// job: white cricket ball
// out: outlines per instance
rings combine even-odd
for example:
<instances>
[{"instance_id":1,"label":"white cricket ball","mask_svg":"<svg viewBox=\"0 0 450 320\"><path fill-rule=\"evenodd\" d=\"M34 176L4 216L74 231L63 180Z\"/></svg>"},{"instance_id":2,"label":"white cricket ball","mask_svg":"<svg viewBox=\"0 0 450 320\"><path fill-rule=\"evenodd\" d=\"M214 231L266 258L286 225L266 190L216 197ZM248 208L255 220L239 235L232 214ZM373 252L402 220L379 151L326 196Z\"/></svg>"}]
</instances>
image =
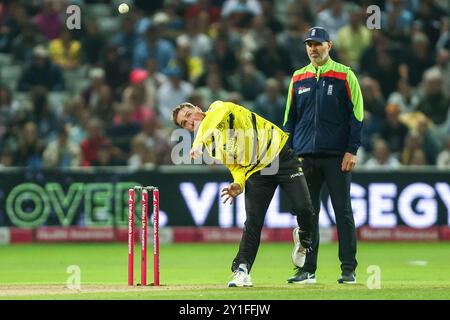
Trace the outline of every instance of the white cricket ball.
<instances>
[{"instance_id":1,"label":"white cricket ball","mask_svg":"<svg viewBox=\"0 0 450 320\"><path fill-rule=\"evenodd\" d=\"M129 11L129 7L128 4L124 3L121 3L118 8L119 13L124 14L128 12Z\"/></svg>"}]
</instances>

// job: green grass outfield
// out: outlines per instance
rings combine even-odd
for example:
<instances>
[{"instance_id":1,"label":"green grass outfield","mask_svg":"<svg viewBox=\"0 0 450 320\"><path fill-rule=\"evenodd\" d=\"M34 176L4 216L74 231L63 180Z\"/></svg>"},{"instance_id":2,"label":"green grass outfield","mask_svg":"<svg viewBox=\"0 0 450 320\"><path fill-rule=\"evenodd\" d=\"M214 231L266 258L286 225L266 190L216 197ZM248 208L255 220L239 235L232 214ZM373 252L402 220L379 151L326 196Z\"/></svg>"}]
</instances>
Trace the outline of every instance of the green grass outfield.
<instances>
[{"instance_id":1,"label":"green grass outfield","mask_svg":"<svg viewBox=\"0 0 450 320\"><path fill-rule=\"evenodd\" d=\"M340 273L336 244L322 244L319 253L319 267L316 275L318 283L314 285L301 285L287 284L286 280L293 272L290 256L292 245L287 243L272 244L262 243L252 272L253 288L227 288L226 284L231 278L230 265L239 244L174 244L161 246L161 287L137 287L131 288L127 286L127 244L41 244L0 246L0 299L133 299L194 300L209 299L224 300L228 299L239 300L364 299L450 299L450 243L360 243L357 256L359 263L357 271L358 285L338 285L336 281ZM366 282L371 275L366 271L373 264L381 269L381 289L368 289ZM78 266L80 270L81 290L65 288L70 275L67 271L70 265ZM149 244L149 283L152 279L152 246ZM136 247L135 279L139 280L139 251Z\"/></svg>"}]
</instances>

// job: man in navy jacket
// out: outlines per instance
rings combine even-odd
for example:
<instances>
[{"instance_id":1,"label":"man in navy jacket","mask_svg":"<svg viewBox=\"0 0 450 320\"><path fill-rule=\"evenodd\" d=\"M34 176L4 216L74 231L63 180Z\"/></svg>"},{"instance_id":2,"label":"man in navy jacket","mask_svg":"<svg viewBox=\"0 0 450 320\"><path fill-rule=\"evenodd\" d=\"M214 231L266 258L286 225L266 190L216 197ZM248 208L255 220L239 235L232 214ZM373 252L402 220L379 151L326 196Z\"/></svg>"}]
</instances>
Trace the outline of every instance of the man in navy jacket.
<instances>
[{"instance_id":1,"label":"man in navy jacket","mask_svg":"<svg viewBox=\"0 0 450 320\"><path fill-rule=\"evenodd\" d=\"M356 283L356 234L350 198L351 170L356 166L356 154L361 142L361 133L363 118L363 101L361 91L356 77L350 68L334 61L328 56L332 45L328 32L321 27L313 27L309 31L305 42L310 64L294 72L288 92L284 123L284 130L290 134L288 145L294 149L301 162L316 213L320 211L320 192L323 185L327 184L336 218L339 244L339 256L342 272L338 283ZM313 234L312 252L308 253L303 267L298 266L295 275L287 280L291 283L316 283L315 275L319 243L319 229L318 224L319 214L317 214ZM295 266L298 243L298 232L294 229L294 238L295 245L292 257Z\"/></svg>"}]
</instances>

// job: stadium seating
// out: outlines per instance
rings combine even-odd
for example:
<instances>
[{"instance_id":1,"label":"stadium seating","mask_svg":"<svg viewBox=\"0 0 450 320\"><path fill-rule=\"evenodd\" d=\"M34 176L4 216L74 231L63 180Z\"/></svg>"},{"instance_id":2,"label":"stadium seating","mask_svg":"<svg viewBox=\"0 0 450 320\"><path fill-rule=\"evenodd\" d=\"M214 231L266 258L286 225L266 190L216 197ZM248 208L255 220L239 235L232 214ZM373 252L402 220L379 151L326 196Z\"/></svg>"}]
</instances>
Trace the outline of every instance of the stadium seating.
<instances>
[{"instance_id":1,"label":"stadium seating","mask_svg":"<svg viewBox=\"0 0 450 320\"><path fill-rule=\"evenodd\" d=\"M111 5L98 3L99 4L91 4L85 7L84 9L88 16L91 17L95 17L95 19L102 17L112 16L112 10Z\"/></svg>"},{"instance_id":2,"label":"stadium seating","mask_svg":"<svg viewBox=\"0 0 450 320\"><path fill-rule=\"evenodd\" d=\"M0 75L1 82L13 90L16 88L17 82L19 80L22 69L20 65L14 65L8 64L10 65L5 65L1 66Z\"/></svg>"},{"instance_id":3,"label":"stadium seating","mask_svg":"<svg viewBox=\"0 0 450 320\"><path fill-rule=\"evenodd\" d=\"M121 23L121 19L117 17L101 17L97 19L96 20L99 29L101 33L105 34L109 34L117 32L120 30Z\"/></svg>"},{"instance_id":4,"label":"stadium seating","mask_svg":"<svg viewBox=\"0 0 450 320\"><path fill-rule=\"evenodd\" d=\"M0 53L0 67L6 66L9 65L13 62L13 58L11 54L4 53Z\"/></svg>"}]
</instances>

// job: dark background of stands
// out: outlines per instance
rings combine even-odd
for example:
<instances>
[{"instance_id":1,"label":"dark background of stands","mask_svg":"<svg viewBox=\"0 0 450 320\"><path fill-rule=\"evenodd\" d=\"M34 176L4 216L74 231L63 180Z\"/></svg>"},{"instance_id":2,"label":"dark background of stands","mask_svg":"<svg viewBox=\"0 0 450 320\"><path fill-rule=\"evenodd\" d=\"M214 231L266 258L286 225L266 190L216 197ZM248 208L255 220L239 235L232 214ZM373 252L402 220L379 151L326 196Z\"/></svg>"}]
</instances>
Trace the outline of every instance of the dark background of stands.
<instances>
[{"instance_id":1,"label":"dark background of stands","mask_svg":"<svg viewBox=\"0 0 450 320\"><path fill-rule=\"evenodd\" d=\"M307 29L316 25L327 28L334 42L331 58L352 67L358 77L364 97L365 117L362 146L358 153L360 167L394 169L407 166L433 166L450 169L450 39L449 24L450 6L447 0L327 1L298 0L294 1L247 0L239 6L235 0L111 1L47 1L9 1L0 2L0 168L16 166L34 169L61 167L127 166L135 169L171 164L170 151L175 142L170 139L174 127L170 120L170 112L173 106L184 101L191 101L206 110L211 102L218 99L234 101L281 125L290 77L294 71L309 63L303 42ZM81 8L81 29L68 31L66 8L73 3ZM366 8L373 3L381 8L381 30L368 30ZM116 9L121 2L130 3L130 12L121 16Z\"/></svg>"}]
</instances>

